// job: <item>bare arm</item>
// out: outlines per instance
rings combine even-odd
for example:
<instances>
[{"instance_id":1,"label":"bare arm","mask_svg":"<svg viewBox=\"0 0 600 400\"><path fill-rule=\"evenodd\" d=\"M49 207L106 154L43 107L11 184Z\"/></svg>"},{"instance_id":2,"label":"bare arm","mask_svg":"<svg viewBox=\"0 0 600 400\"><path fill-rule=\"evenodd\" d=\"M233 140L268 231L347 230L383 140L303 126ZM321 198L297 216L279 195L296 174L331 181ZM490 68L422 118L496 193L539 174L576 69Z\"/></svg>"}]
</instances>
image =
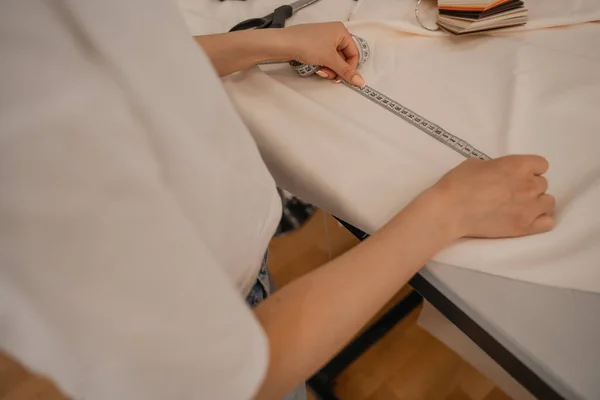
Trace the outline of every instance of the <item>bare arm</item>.
<instances>
[{"instance_id":1,"label":"bare arm","mask_svg":"<svg viewBox=\"0 0 600 400\"><path fill-rule=\"evenodd\" d=\"M550 215L554 207L554 199L544 193L547 187L545 179L540 176L547 167L545 161L537 157L509 157L484 163L473 160L465 162L416 199L380 230L368 239L335 260L289 284L257 307L255 312L268 336L270 344L270 363L267 375L256 399L278 399L314 373L339 351L382 306L435 254L455 240L464 236L501 237L526 235L546 231L553 227L553 219Z\"/></svg>"},{"instance_id":2,"label":"bare arm","mask_svg":"<svg viewBox=\"0 0 600 400\"><path fill-rule=\"evenodd\" d=\"M485 162L478 160L466 161L425 192L370 238L345 254L283 288L256 308L255 313L269 339L270 357L268 372L255 398L259 400L278 400L308 378L336 354L401 287L434 255L455 240L464 236L492 237L515 236L541 232L550 229L554 223L550 213L554 206L554 199L545 193L548 183L540 176L548 168L546 160L533 156L503 158ZM290 28L229 33L196 38L221 76L227 75L265 61L295 60L326 67L320 71L330 80L338 76L361 87L364 81L356 71L358 51L349 33L341 23L295 25Z\"/></svg>"},{"instance_id":3,"label":"bare arm","mask_svg":"<svg viewBox=\"0 0 600 400\"><path fill-rule=\"evenodd\" d=\"M225 76L261 63L270 61L279 62L294 60L323 67L316 73L321 77L329 79L340 77L359 86L363 86L365 82L361 75L356 71L359 57L358 49L346 27L341 22L330 22L328 23L304 24L292 26L281 29L270 29L239 31L210 35L198 36L194 38L200 45L208 56L220 76Z\"/></svg>"},{"instance_id":4,"label":"bare arm","mask_svg":"<svg viewBox=\"0 0 600 400\"><path fill-rule=\"evenodd\" d=\"M396 219L365 241L331 262L284 287L256 309L256 314L267 333L270 344L270 364L266 381L257 399L273 399L280 398L298 384L297 376L308 377L315 372L340 350L433 255L452 241L455 235L443 214L443 198L437 198L431 192L401 212Z\"/></svg>"},{"instance_id":5,"label":"bare arm","mask_svg":"<svg viewBox=\"0 0 600 400\"><path fill-rule=\"evenodd\" d=\"M258 30L238 31L220 34L197 36L194 38L202 47L220 76L225 76L238 71L243 70L263 62L272 61L284 61L292 59L288 55L289 51L283 39L283 35L279 34L281 30L269 29Z\"/></svg>"}]
</instances>

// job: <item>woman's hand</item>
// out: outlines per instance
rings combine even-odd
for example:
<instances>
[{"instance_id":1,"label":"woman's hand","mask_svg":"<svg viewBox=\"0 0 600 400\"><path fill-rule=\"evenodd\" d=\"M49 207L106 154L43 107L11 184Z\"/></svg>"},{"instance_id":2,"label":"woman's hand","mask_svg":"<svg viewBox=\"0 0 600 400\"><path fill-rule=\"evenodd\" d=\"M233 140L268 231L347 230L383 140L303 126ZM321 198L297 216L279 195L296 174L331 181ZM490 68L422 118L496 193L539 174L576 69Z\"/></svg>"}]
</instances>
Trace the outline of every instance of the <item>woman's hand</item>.
<instances>
[{"instance_id":1,"label":"woman's hand","mask_svg":"<svg viewBox=\"0 0 600 400\"><path fill-rule=\"evenodd\" d=\"M385 226L345 253L282 288L255 309L255 313L269 339L270 348L268 373L254 399L279 399L309 377L343 348L404 285L438 252L458 238L465 236L494 237L512 237L542 232L552 228L554 200L545 193L547 185L542 175L548 168L547 160L536 156L508 156L489 161L467 160L442 177L437 183L402 210Z\"/></svg>"},{"instance_id":2,"label":"woman's hand","mask_svg":"<svg viewBox=\"0 0 600 400\"><path fill-rule=\"evenodd\" d=\"M283 40L284 45L287 49L289 58L305 64L317 65L323 67L316 73L321 77L329 79L341 78L361 88L365 85L365 80L357 71L359 56L358 48L349 31L342 22L328 22L326 23L302 24L284 28L277 32Z\"/></svg>"},{"instance_id":3,"label":"woman's hand","mask_svg":"<svg viewBox=\"0 0 600 400\"><path fill-rule=\"evenodd\" d=\"M441 196L447 213L453 216L453 230L455 237L480 237L493 238L522 236L544 232L554 227L555 198L547 194L548 182L542 175L548 170L548 162L540 156L514 155L486 161L471 159L465 161L442 177L430 190L436 196Z\"/></svg>"},{"instance_id":4,"label":"woman's hand","mask_svg":"<svg viewBox=\"0 0 600 400\"><path fill-rule=\"evenodd\" d=\"M357 46L349 32L341 22L329 22L325 23L303 24L279 29L267 29L240 31L194 37L197 43L202 47L220 76L225 76L261 63L270 61L283 62L294 60L303 63L316 65L322 68L316 73L322 77L329 79L341 78L357 86L363 87L365 82L361 75L357 73L359 54Z\"/></svg>"}]
</instances>

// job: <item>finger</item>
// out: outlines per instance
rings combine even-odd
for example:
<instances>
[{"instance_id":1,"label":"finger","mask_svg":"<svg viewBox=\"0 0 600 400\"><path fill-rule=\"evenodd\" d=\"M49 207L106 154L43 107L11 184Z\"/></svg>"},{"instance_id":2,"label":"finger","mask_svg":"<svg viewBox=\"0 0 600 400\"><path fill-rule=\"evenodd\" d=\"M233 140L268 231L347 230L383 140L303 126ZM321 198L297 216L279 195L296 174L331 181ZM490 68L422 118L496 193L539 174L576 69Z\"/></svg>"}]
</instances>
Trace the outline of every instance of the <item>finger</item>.
<instances>
[{"instance_id":1,"label":"finger","mask_svg":"<svg viewBox=\"0 0 600 400\"><path fill-rule=\"evenodd\" d=\"M364 87L365 83L364 79L356 70L358 66L359 55L359 51L356 43L348 31L344 27L344 32L338 42L336 50L338 57L332 60L332 65L328 65L339 77L359 87Z\"/></svg>"},{"instance_id":2,"label":"finger","mask_svg":"<svg viewBox=\"0 0 600 400\"><path fill-rule=\"evenodd\" d=\"M355 70L358 66L359 56L359 49L355 41L347 30L346 33L338 46L337 50L342 54L340 54Z\"/></svg>"},{"instance_id":3,"label":"finger","mask_svg":"<svg viewBox=\"0 0 600 400\"><path fill-rule=\"evenodd\" d=\"M533 177L533 186L536 194L539 195L544 194L548 189L548 182L546 178L542 176L537 176Z\"/></svg>"},{"instance_id":4,"label":"finger","mask_svg":"<svg viewBox=\"0 0 600 400\"><path fill-rule=\"evenodd\" d=\"M527 157L527 162L530 169L533 174L537 175L541 175L547 172L549 168L549 164L547 160L543 157L535 155L531 155Z\"/></svg>"},{"instance_id":5,"label":"finger","mask_svg":"<svg viewBox=\"0 0 600 400\"><path fill-rule=\"evenodd\" d=\"M357 69L358 67L359 58L359 54L352 51L347 47L341 50L338 50L338 54L340 54L340 56L346 60L346 61L352 68Z\"/></svg>"},{"instance_id":6,"label":"finger","mask_svg":"<svg viewBox=\"0 0 600 400\"><path fill-rule=\"evenodd\" d=\"M553 214L555 209L556 203L555 197L547 194L542 194L537 200L537 207L536 207L538 215L549 214Z\"/></svg>"},{"instance_id":7,"label":"finger","mask_svg":"<svg viewBox=\"0 0 600 400\"><path fill-rule=\"evenodd\" d=\"M358 66L358 55L355 59L351 58L347 58L343 51L339 50L338 49L338 54L353 68L356 70Z\"/></svg>"},{"instance_id":8,"label":"finger","mask_svg":"<svg viewBox=\"0 0 600 400\"><path fill-rule=\"evenodd\" d=\"M528 234L536 234L546 232L552 230L555 226L555 220L554 216L547 214L543 214L536 218L529 227Z\"/></svg>"},{"instance_id":9,"label":"finger","mask_svg":"<svg viewBox=\"0 0 600 400\"><path fill-rule=\"evenodd\" d=\"M325 79L333 80L334 79L337 77L337 74L333 71L330 69L326 67L321 67L316 72L317 75Z\"/></svg>"},{"instance_id":10,"label":"finger","mask_svg":"<svg viewBox=\"0 0 600 400\"><path fill-rule=\"evenodd\" d=\"M351 65L347 63L345 59L336 52L335 51L325 65L335 72L339 77L356 86L363 87L365 86L365 82L363 77Z\"/></svg>"}]
</instances>

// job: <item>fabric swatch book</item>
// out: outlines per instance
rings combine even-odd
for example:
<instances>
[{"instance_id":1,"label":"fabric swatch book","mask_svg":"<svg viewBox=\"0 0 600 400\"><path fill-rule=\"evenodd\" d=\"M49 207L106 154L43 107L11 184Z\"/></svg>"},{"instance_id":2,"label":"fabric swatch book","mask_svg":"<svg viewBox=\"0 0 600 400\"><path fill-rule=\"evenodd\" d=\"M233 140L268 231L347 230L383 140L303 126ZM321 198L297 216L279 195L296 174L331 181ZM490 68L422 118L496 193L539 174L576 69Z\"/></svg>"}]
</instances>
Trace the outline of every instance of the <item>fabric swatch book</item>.
<instances>
[{"instance_id":1,"label":"fabric swatch book","mask_svg":"<svg viewBox=\"0 0 600 400\"><path fill-rule=\"evenodd\" d=\"M438 26L443 29L455 34L462 34L508 27L522 25L527 22L528 12L522 0L438 0L439 15L437 22Z\"/></svg>"}]
</instances>

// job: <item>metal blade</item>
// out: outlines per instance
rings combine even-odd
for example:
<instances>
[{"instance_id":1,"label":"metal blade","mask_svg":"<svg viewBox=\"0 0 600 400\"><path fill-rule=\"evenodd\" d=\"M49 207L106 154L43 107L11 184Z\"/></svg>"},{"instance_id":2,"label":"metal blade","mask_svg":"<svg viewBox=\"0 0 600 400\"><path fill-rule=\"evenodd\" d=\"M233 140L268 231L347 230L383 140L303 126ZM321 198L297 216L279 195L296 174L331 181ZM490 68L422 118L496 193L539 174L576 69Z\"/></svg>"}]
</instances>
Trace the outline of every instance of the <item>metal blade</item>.
<instances>
[{"instance_id":1,"label":"metal blade","mask_svg":"<svg viewBox=\"0 0 600 400\"><path fill-rule=\"evenodd\" d=\"M294 2L290 4L289 4L292 8L292 14L294 14L299 10L319 1L320 0L298 0Z\"/></svg>"}]
</instances>

